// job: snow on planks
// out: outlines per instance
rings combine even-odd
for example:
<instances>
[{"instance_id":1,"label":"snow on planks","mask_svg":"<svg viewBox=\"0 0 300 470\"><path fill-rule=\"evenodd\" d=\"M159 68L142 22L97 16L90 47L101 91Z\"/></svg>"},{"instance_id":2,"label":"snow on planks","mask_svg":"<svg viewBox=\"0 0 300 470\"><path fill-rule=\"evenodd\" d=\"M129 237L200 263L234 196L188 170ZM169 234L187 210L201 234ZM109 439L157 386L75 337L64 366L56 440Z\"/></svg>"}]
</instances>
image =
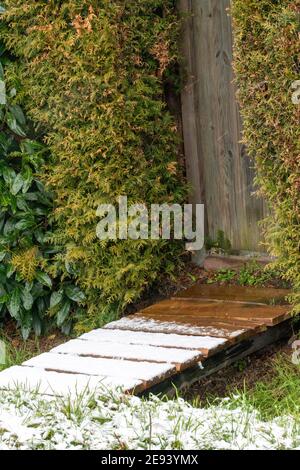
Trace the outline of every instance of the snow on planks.
<instances>
[{"instance_id":1,"label":"snow on planks","mask_svg":"<svg viewBox=\"0 0 300 470\"><path fill-rule=\"evenodd\" d=\"M71 395L76 396L85 392L104 389L117 388L125 392L138 392L144 389L142 381L132 379L98 376L92 376L81 374L62 373L53 371L48 371L42 368L36 367L13 366L0 373L0 388L13 389L17 386L21 386L25 390L32 390L37 391L41 394L59 396Z\"/></svg>"},{"instance_id":2,"label":"snow on planks","mask_svg":"<svg viewBox=\"0 0 300 470\"><path fill-rule=\"evenodd\" d=\"M200 362L202 357L199 351L169 348L157 346L125 344L105 343L102 344L98 342L86 341L80 340L72 340L64 344L53 349L51 352L64 354L68 354L89 357L93 357L113 359L118 359L136 361L146 361L156 363L169 363L174 365L178 371L188 368L191 363Z\"/></svg>"},{"instance_id":3,"label":"snow on planks","mask_svg":"<svg viewBox=\"0 0 300 470\"><path fill-rule=\"evenodd\" d=\"M217 353L223 354L237 343L241 343L286 320L290 316L289 307L285 302L286 290L243 288L230 287L222 288L214 286L194 286L169 300L161 302L132 315L85 334L76 340L72 340L26 362L21 366L11 367L0 374L0 388L10 388L16 383L23 383L34 388L40 385L40 393L55 395L63 395L101 386L110 387L119 387L125 392L139 393L168 380L174 380L202 363L218 357Z\"/></svg>"},{"instance_id":4,"label":"snow on planks","mask_svg":"<svg viewBox=\"0 0 300 470\"><path fill-rule=\"evenodd\" d=\"M207 336L188 336L175 334L153 333L138 331L111 329L98 329L82 335L80 339L91 341L95 341L103 343L106 342L121 344L146 345L189 350L199 350L203 355L207 356L215 352L220 348L224 346L228 341L224 338L219 338Z\"/></svg>"},{"instance_id":5,"label":"snow on planks","mask_svg":"<svg viewBox=\"0 0 300 470\"><path fill-rule=\"evenodd\" d=\"M235 325L223 322L203 321L197 323L196 321L191 322L190 320L180 316L175 320L169 317L160 315L158 316L147 316L135 314L114 322L110 323L103 328L108 329L114 329L138 331L148 332L152 333L179 334L197 336L210 336L220 338L232 339L248 334L249 328L239 327ZM250 325L254 328L256 325Z\"/></svg>"},{"instance_id":6,"label":"snow on planks","mask_svg":"<svg viewBox=\"0 0 300 470\"><path fill-rule=\"evenodd\" d=\"M58 353L44 353L29 360L23 363L24 366L38 367L48 370L65 372L70 373L79 373L93 376L120 377L127 379L141 380L144 384L146 388L176 373L176 369L171 363L155 363L143 361L130 361L126 360L84 357L66 354L59 354Z\"/></svg>"}]
</instances>

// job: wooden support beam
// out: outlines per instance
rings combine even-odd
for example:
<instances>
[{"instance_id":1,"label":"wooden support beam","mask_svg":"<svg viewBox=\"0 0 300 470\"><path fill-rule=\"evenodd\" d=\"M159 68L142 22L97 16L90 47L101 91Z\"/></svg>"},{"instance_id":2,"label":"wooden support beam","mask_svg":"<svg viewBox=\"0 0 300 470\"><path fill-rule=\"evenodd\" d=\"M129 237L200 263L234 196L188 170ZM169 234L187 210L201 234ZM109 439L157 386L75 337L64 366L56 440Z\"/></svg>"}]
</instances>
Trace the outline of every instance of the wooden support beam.
<instances>
[{"instance_id":1,"label":"wooden support beam","mask_svg":"<svg viewBox=\"0 0 300 470\"><path fill-rule=\"evenodd\" d=\"M267 347L268 346L281 340L291 337L296 328L299 328L299 323L294 325L292 320L288 320L280 324L272 327L260 334L236 344L234 344L210 357L205 360L202 365L198 364L177 375L170 380L166 380L144 392L143 395L156 394L166 394L169 396L175 396L176 390L180 390L190 386L194 383L199 381L203 378L215 373L241 359Z\"/></svg>"}]
</instances>

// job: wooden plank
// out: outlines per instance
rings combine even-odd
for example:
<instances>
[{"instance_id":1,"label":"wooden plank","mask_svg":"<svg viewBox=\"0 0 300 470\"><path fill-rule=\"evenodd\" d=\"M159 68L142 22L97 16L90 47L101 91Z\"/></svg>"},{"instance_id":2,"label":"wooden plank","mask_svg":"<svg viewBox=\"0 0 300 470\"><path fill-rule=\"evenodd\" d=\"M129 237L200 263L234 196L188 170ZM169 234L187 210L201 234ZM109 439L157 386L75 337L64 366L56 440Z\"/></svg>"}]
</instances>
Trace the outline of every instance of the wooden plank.
<instances>
[{"instance_id":1,"label":"wooden plank","mask_svg":"<svg viewBox=\"0 0 300 470\"><path fill-rule=\"evenodd\" d=\"M138 361L119 360L85 357L64 354L44 353L23 363L23 365L42 368L48 370L82 374L105 377L114 377L139 380L143 382L145 386L164 380L167 377L176 373L176 368L171 364L160 364L143 361L137 362Z\"/></svg>"},{"instance_id":2,"label":"wooden plank","mask_svg":"<svg viewBox=\"0 0 300 470\"><path fill-rule=\"evenodd\" d=\"M225 318L216 318L208 316L206 317L191 315L171 314L165 315L161 313L157 314L153 314L145 315L141 313L135 315L135 318L154 320L165 322L170 322L174 324L181 325L189 325L192 327L204 327L223 328L227 328L231 331L234 331L238 328L247 329L250 333L254 331L259 331L263 327L267 327L263 321L254 321L246 319Z\"/></svg>"},{"instance_id":3,"label":"wooden plank","mask_svg":"<svg viewBox=\"0 0 300 470\"><path fill-rule=\"evenodd\" d=\"M78 395L84 392L91 392L102 389L119 388L125 392L141 392L144 388L143 384L140 380L112 377L98 377L79 374L69 374L58 372L53 372L47 371L41 368L21 366L14 366L5 370L0 373L0 389L10 390L19 387L25 390L37 390L41 394L56 396Z\"/></svg>"},{"instance_id":4,"label":"wooden plank","mask_svg":"<svg viewBox=\"0 0 300 470\"><path fill-rule=\"evenodd\" d=\"M209 318L214 321L231 320L248 320L259 324L263 324L271 326L279 323L291 317L291 308L288 306L269 306L242 304L230 303L231 302L222 303L212 302L208 303L191 300L171 300L161 302L143 310L140 313L146 316L160 315L165 316L180 316L184 318L190 316L209 320Z\"/></svg>"},{"instance_id":5,"label":"wooden plank","mask_svg":"<svg viewBox=\"0 0 300 470\"><path fill-rule=\"evenodd\" d=\"M173 299L184 299L210 301L237 302L269 305L282 304L288 304L285 300L286 296L290 295L291 291L287 289L263 288L258 287L230 286L223 286L203 284L195 284L195 285L185 290L181 291L174 296Z\"/></svg>"},{"instance_id":6,"label":"wooden plank","mask_svg":"<svg viewBox=\"0 0 300 470\"><path fill-rule=\"evenodd\" d=\"M182 28L182 41L180 42L181 54L184 59L184 85L181 93L182 119L185 160L186 166L187 177L191 185L191 190L189 194L189 202L195 207L196 204L205 201L204 187L202 163L200 156L199 125L199 120L195 119L196 115L197 97L196 99L197 89L197 82L195 66L195 48L193 35L194 25L194 18L192 12L192 6L190 0L179 0L178 4L179 10L185 17ZM202 266L205 256L205 248L193 254L193 261Z\"/></svg>"},{"instance_id":7,"label":"wooden plank","mask_svg":"<svg viewBox=\"0 0 300 470\"><path fill-rule=\"evenodd\" d=\"M194 336L188 336L175 334L151 333L136 331L130 331L114 329L113 330L105 329L98 329L82 335L80 339L91 341L107 342L124 344L148 345L176 349L182 349L197 350L206 356L213 354L219 349L224 347L227 342L227 339L207 336L202 336L198 337Z\"/></svg>"},{"instance_id":8,"label":"wooden plank","mask_svg":"<svg viewBox=\"0 0 300 470\"><path fill-rule=\"evenodd\" d=\"M213 374L224 368L229 366L237 361L242 359L280 340L289 338L293 333L292 321L288 320L266 330L266 331L228 347L222 350L216 354L206 359L202 364L202 366L196 365L176 376L146 390L142 395L157 394L167 394L174 397L175 390L181 390L191 386L194 383L199 381L203 378Z\"/></svg>"},{"instance_id":9,"label":"wooden plank","mask_svg":"<svg viewBox=\"0 0 300 470\"><path fill-rule=\"evenodd\" d=\"M200 326L173 322L168 319L168 321L164 321L145 317L140 317L137 315L133 315L114 322L110 323L103 328L107 329L111 329L159 333L196 336L211 336L233 340L236 340L240 337L244 337L252 333L248 328L238 328L228 324L208 325L204 325Z\"/></svg>"},{"instance_id":10,"label":"wooden plank","mask_svg":"<svg viewBox=\"0 0 300 470\"><path fill-rule=\"evenodd\" d=\"M159 347L148 346L144 345L138 345L114 343L101 343L93 341L87 341L78 339L69 341L51 350L52 353L71 354L80 356L104 358L115 359L120 359L151 362L158 363L170 363L175 365L177 371L181 371L188 367L193 363L200 362L203 357L199 351Z\"/></svg>"}]
</instances>

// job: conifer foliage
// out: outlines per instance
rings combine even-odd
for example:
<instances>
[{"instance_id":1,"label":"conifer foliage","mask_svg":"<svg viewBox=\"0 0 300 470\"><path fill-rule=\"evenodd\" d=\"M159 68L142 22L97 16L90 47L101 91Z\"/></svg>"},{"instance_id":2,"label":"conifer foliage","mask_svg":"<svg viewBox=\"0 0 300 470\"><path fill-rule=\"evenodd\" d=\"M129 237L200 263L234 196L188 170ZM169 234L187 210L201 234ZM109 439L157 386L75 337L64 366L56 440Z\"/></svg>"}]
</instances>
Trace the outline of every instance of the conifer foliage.
<instances>
[{"instance_id":1,"label":"conifer foliage","mask_svg":"<svg viewBox=\"0 0 300 470\"><path fill-rule=\"evenodd\" d=\"M300 0L234 0L232 12L234 21L235 43L235 67L239 91L239 98L242 108L245 140L256 165L257 181L262 193L270 203L271 214L266 223L266 237L271 253L278 257L278 266L287 280L291 281L295 287L295 310L300 312L300 137L300 111L295 96L295 86L300 78L299 36L300 28Z\"/></svg>"},{"instance_id":2,"label":"conifer foliage","mask_svg":"<svg viewBox=\"0 0 300 470\"><path fill-rule=\"evenodd\" d=\"M164 87L173 84L173 71L176 67L179 23L174 0L69 0L63 1L25 0L7 0L2 3L5 9L2 18L1 34L7 46L19 60L11 66L8 75L11 83L16 87L30 117L43 133L53 156L42 179L54 195L55 207L53 213L56 226L51 240L64 248L61 259L68 273L76 277L79 285L86 293L88 313L82 318L81 325L98 325L118 314L129 303L134 301L163 273L173 272L182 248L181 244L164 240L130 240L100 241L96 236L97 208L100 203L117 203L119 196L128 195L128 203L181 203L185 198L186 190L179 161L179 143L177 126L165 103Z\"/></svg>"}]
</instances>

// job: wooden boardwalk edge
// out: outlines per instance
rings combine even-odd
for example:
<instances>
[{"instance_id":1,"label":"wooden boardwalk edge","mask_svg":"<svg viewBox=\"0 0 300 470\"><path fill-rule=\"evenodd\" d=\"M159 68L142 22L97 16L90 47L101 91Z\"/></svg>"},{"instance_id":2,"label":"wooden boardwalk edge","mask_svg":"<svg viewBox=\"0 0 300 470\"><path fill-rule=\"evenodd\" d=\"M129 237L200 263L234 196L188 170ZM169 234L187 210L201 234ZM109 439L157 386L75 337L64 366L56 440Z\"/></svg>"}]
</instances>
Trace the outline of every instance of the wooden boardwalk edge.
<instances>
[{"instance_id":1,"label":"wooden boardwalk edge","mask_svg":"<svg viewBox=\"0 0 300 470\"><path fill-rule=\"evenodd\" d=\"M146 390L138 395L149 396L150 394L174 396L176 392L188 387L206 377L215 373L241 359L266 348L272 344L291 337L294 331L295 325L293 320L287 320L277 325L269 328L265 331L259 334L228 347L207 358L202 364L202 367L198 364L165 381Z\"/></svg>"},{"instance_id":2,"label":"wooden boardwalk edge","mask_svg":"<svg viewBox=\"0 0 300 470\"><path fill-rule=\"evenodd\" d=\"M26 361L21 366L9 368L0 373L0 388L9 388L17 381L23 379L32 385L36 385L41 378L43 392L57 395L74 391L78 385L81 390L90 379L92 385L103 383L109 387L121 387L125 393L160 393L175 386L181 388L205 376L215 372L287 335L292 335L292 320L288 319L291 309L289 305L270 305L269 300L282 296L283 292L279 291L274 293L274 289L260 289L240 288L236 291L230 286L224 290L202 285L194 286L180 294L186 299L172 299L164 301L85 334ZM216 303L212 300L203 302L201 298L207 295L224 300L227 292L230 302ZM264 300L266 305L248 305L249 299ZM190 295L199 295L198 301L191 300Z\"/></svg>"}]
</instances>

